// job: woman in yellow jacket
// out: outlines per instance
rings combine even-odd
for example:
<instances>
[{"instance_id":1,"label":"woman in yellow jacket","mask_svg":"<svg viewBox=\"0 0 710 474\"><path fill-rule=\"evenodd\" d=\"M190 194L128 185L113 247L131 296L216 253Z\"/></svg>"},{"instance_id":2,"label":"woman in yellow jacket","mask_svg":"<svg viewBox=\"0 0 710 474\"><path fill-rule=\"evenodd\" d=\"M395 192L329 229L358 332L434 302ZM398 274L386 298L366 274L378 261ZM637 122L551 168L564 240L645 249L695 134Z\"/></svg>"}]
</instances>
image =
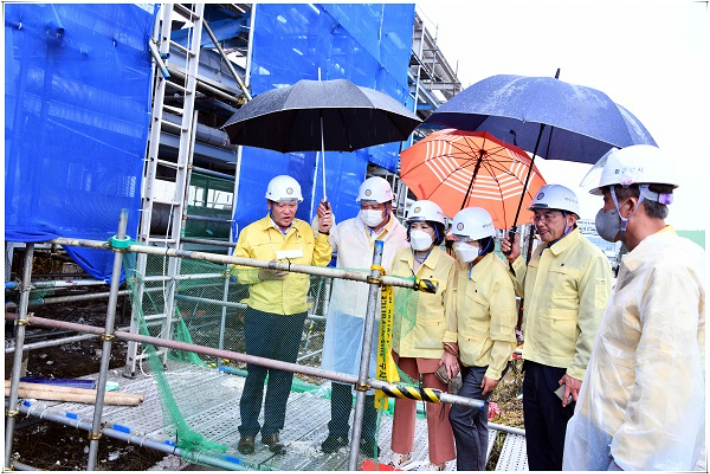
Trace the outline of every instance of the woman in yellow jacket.
<instances>
[{"instance_id":1,"label":"woman in yellow jacket","mask_svg":"<svg viewBox=\"0 0 710 474\"><path fill-rule=\"evenodd\" d=\"M446 303L452 278L455 274L455 261L440 246L444 238L445 217L440 207L431 201L417 201L411 208L407 219L410 248L405 248L395 255L390 274L407 277L430 278L438 281L437 294L417 294L416 307L406 314L395 312L392 345L393 357L401 371L414 380L422 380L425 387L434 388L446 391L447 387L435 375L438 368L444 363L451 376L458 372L458 363L454 355L444 352L444 342L456 342L456 327L447 318ZM454 439L448 415L449 406L426 402L429 448L429 457L433 470L443 470L447 461L455 459ZM396 399L391 446L393 453L392 465L399 466L410 458L414 442L414 430L416 419L416 400Z\"/></svg>"},{"instance_id":2,"label":"woman in yellow jacket","mask_svg":"<svg viewBox=\"0 0 710 474\"><path fill-rule=\"evenodd\" d=\"M456 239L454 247L461 265L453 285L453 302L450 316L457 328L459 357L463 384L457 395L481 400L486 402L483 410L457 405L453 406L450 413L450 419L456 441L457 459L457 469L461 471L485 470L488 435L488 400L502 376L508 361L515 348L515 328L517 317L514 288L509 276L507 266L493 253L495 232L491 217L484 209L472 207L461 210L453 219L452 232Z\"/></svg>"}]
</instances>

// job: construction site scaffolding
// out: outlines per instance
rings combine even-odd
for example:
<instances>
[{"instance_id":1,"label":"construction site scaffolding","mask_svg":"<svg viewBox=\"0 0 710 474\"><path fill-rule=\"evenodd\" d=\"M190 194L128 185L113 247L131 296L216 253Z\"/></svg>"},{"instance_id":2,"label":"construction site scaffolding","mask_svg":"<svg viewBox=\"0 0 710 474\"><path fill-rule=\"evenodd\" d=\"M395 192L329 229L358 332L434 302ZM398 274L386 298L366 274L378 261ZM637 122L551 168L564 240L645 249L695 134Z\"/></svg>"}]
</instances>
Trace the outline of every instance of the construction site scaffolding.
<instances>
[{"instance_id":1,"label":"construction site scaffolding","mask_svg":"<svg viewBox=\"0 0 710 474\"><path fill-rule=\"evenodd\" d=\"M126 436L116 436L115 430L102 428L102 415L111 347L114 338L135 342L147 343L159 347L170 348L246 362L262 366L320 377L354 386L357 393L354 422L348 465L349 470L357 470L362 421L364 411L365 393L371 389L381 390L389 395L482 408L484 402L429 389L421 389L416 393L380 380L368 378L368 368L374 336L375 315L378 305L377 296L380 286L397 286L414 290L435 289L432 284L425 284L417 280L407 280L380 275L381 245L375 247L372 269L370 275L352 271L292 264L285 262L265 261L174 249L168 249L132 244L125 234L127 211L121 213L117 236L108 242L61 238L51 240L52 244L108 250L115 252L112 284L105 328L101 328L34 317L28 312L34 244L28 244L20 286L21 298L18 314L7 313L6 319L14 320L17 327L16 341L7 410L5 457L6 469L13 466L12 449L15 417L21 413L31 415L31 411L18 404L21 366L26 324L39 326L68 329L100 336L103 344L93 421L90 426L77 424L77 428L88 429L91 442L86 470L95 470L98 442L102 434L126 440ZM114 330L115 312L123 253L163 255L175 258L201 260L221 264L242 266L322 276L363 282L369 284L369 292L360 372L357 376L218 349ZM216 467L225 467L224 460L208 458L203 461ZM152 447L142 441L143 446ZM180 451L170 450L176 455Z\"/></svg>"}]
</instances>

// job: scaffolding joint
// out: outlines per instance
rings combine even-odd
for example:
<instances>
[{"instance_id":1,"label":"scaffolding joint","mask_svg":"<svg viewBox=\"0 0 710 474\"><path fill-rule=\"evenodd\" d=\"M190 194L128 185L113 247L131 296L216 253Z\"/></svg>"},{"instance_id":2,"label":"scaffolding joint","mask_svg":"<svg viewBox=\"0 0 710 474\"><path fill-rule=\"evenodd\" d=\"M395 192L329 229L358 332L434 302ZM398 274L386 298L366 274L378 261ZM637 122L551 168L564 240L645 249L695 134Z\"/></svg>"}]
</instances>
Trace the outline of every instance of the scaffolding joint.
<instances>
[{"instance_id":1,"label":"scaffolding joint","mask_svg":"<svg viewBox=\"0 0 710 474\"><path fill-rule=\"evenodd\" d=\"M109 239L110 246L114 249L120 250L127 249L131 244L131 240L130 236L126 236L125 238L121 239L114 235L114 236Z\"/></svg>"},{"instance_id":2,"label":"scaffolding joint","mask_svg":"<svg viewBox=\"0 0 710 474\"><path fill-rule=\"evenodd\" d=\"M380 277L368 276L366 281L367 281L368 284L374 284L378 286L382 286L382 281Z\"/></svg>"},{"instance_id":3,"label":"scaffolding joint","mask_svg":"<svg viewBox=\"0 0 710 474\"><path fill-rule=\"evenodd\" d=\"M113 341L111 340L115 339L115 335L110 334L106 333L104 333L100 335L100 340L104 342L109 341Z\"/></svg>"},{"instance_id":4,"label":"scaffolding joint","mask_svg":"<svg viewBox=\"0 0 710 474\"><path fill-rule=\"evenodd\" d=\"M365 392L366 392L372 389L372 388L369 384L365 383L356 383L354 387L356 391Z\"/></svg>"},{"instance_id":5,"label":"scaffolding joint","mask_svg":"<svg viewBox=\"0 0 710 474\"><path fill-rule=\"evenodd\" d=\"M91 441L95 440L99 440L102 436L102 432L101 429L98 433L94 433L90 431L88 432L87 439Z\"/></svg>"},{"instance_id":6,"label":"scaffolding joint","mask_svg":"<svg viewBox=\"0 0 710 474\"><path fill-rule=\"evenodd\" d=\"M18 415L20 414L19 410L14 410L6 409L5 412L5 416L8 418L13 418Z\"/></svg>"},{"instance_id":7,"label":"scaffolding joint","mask_svg":"<svg viewBox=\"0 0 710 474\"><path fill-rule=\"evenodd\" d=\"M33 315L33 313L28 313L25 319L18 319L15 321L15 325L18 326L28 326L32 324L30 320L30 319Z\"/></svg>"}]
</instances>

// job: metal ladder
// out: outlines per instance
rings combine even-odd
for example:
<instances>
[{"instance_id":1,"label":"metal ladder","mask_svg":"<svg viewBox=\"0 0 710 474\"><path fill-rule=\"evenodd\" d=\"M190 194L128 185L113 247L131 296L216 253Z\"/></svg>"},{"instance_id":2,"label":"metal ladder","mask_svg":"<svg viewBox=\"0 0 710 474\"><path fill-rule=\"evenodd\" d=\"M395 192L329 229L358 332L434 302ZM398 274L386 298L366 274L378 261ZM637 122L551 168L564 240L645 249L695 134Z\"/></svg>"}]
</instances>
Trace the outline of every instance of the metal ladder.
<instances>
[{"instance_id":1,"label":"metal ladder","mask_svg":"<svg viewBox=\"0 0 710 474\"><path fill-rule=\"evenodd\" d=\"M164 246L170 249L180 249L189 185L197 120L195 109L195 98L201 41L203 26L204 3L190 4L189 8L180 4L164 3L161 8L159 34L151 41L155 41L160 57L169 63L171 47L184 52L186 60L184 84L175 83L168 74L164 75L160 67L155 67L155 87L147 159L145 170L141 220L138 241L144 245ZM144 316L152 324L159 323L161 328L159 337L169 339L171 334L175 308L174 300L181 259L168 257L166 276L167 291L164 296L163 313ZM133 314L130 327L130 332L137 333L144 292L142 278L146 276L147 254L139 254L136 258L136 294L133 303ZM156 200L155 185L158 166L173 168L176 174L174 195L168 202ZM168 204L171 210L170 225L166 238L151 237L150 230L155 203ZM163 130L180 134L177 163L159 159L160 136ZM171 40L171 24L174 11L192 23L191 32L185 47ZM124 375L132 378L135 374L137 361L147 357L143 354L138 354L138 344L129 341L126 367ZM164 105L167 88L178 90L183 96L183 108ZM179 116L182 122L178 125L162 119L164 110ZM161 348L159 352L165 365L168 350Z\"/></svg>"}]
</instances>

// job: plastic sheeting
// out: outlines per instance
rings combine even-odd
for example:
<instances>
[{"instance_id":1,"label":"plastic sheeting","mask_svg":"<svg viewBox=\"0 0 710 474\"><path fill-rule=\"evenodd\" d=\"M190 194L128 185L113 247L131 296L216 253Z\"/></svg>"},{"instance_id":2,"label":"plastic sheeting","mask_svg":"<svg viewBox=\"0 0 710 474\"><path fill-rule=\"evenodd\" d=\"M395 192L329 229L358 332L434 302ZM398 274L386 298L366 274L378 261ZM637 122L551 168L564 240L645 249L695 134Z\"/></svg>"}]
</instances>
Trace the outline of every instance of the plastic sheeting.
<instances>
[{"instance_id":1,"label":"plastic sheeting","mask_svg":"<svg viewBox=\"0 0 710 474\"><path fill-rule=\"evenodd\" d=\"M150 110L151 61L147 46L155 16L137 5L101 4L15 4L5 5L5 184L6 240L25 242L44 241L58 236L104 240L115 234L121 208L129 209L128 235L136 236L141 204L141 180L149 128ZM113 257L111 252L68 247L67 252L94 278L109 279Z\"/></svg>"},{"instance_id":2,"label":"plastic sheeting","mask_svg":"<svg viewBox=\"0 0 710 474\"><path fill-rule=\"evenodd\" d=\"M568 423L565 443L563 469L578 471L606 470L612 461L623 470L660 471L690 471L694 469L705 444L705 318L704 253L700 247L676 235L672 228L667 228L643 239L623 260L615 290L610 300L595 342L573 418Z\"/></svg>"},{"instance_id":3,"label":"plastic sheeting","mask_svg":"<svg viewBox=\"0 0 710 474\"><path fill-rule=\"evenodd\" d=\"M318 80L319 71L322 80L345 78L358 85L383 91L405 105L409 96L407 73L411 52L414 5L396 4L341 4L331 5L309 4L260 4L256 7L252 71L252 91L254 95L276 87L293 84L302 79ZM314 209L323 195L320 161L313 152L286 154L246 147L243 152L238 203L235 219L239 229L266 215L265 189L272 176L287 173L297 179L302 187L305 201L299 206L297 217L308 221L314 213ZM338 221L354 217L359 209L355 200L358 188L365 176L368 162L396 172L400 143L393 143L348 153L326 152L326 178L328 198Z\"/></svg>"}]
</instances>

